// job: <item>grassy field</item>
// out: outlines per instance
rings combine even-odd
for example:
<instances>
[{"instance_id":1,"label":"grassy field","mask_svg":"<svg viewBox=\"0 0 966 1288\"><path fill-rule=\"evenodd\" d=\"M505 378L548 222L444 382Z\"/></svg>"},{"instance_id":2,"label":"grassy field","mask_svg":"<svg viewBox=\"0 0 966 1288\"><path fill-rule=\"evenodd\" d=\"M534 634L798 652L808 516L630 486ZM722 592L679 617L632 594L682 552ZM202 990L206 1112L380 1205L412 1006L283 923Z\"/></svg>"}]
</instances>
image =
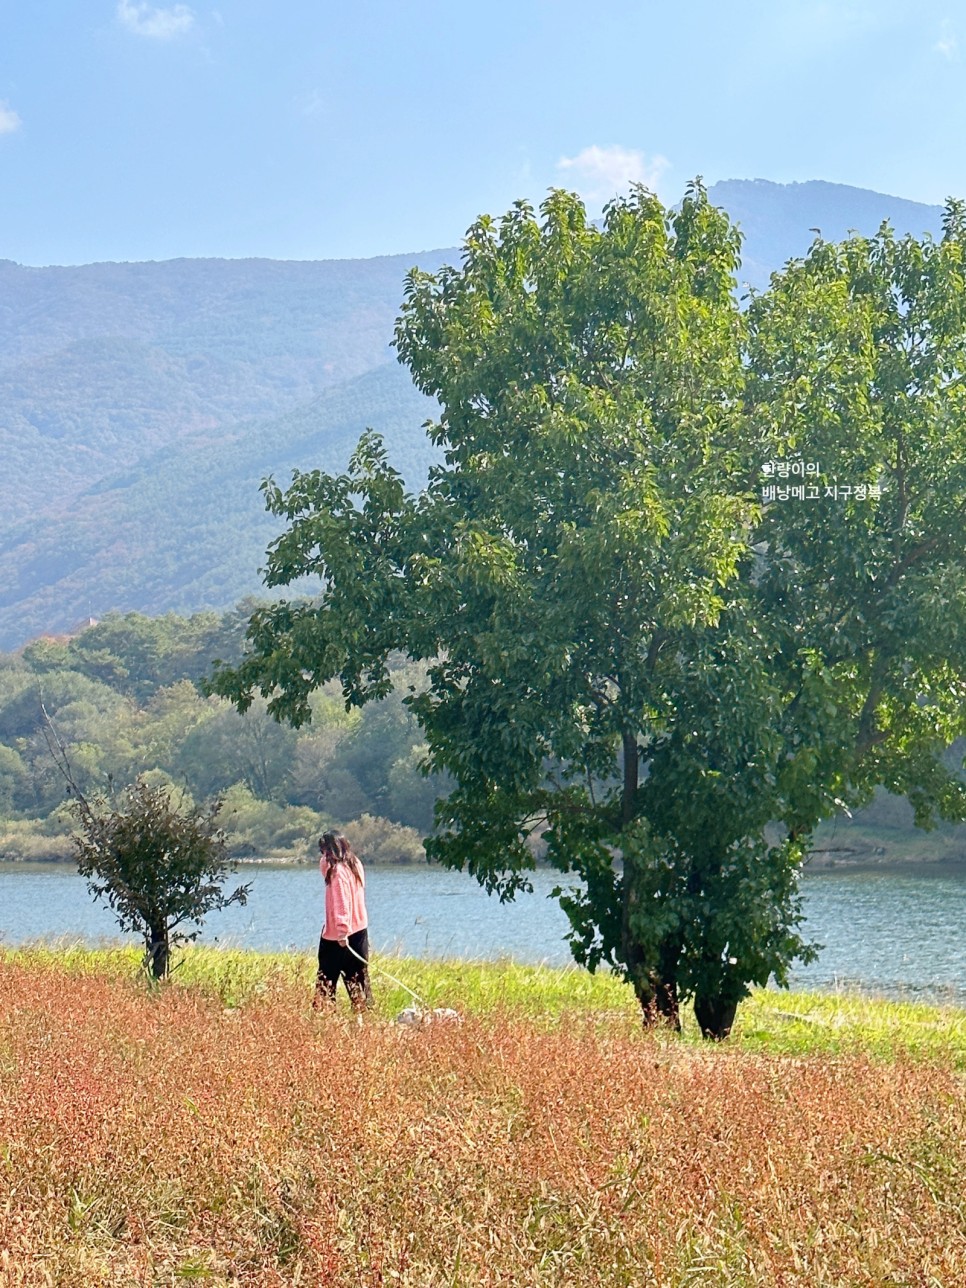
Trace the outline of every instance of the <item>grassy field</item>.
<instances>
[{"instance_id":1,"label":"grassy field","mask_svg":"<svg viewBox=\"0 0 966 1288\"><path fill-rule=\"evenodd\" d=\"M520 966L390 960L383 965L430 1004L458 1008L464 1023L413 1030L388 1022L410 999L403 989L374 975L378 1008L359 1029L343 1000L336 1015L310 1011L312 962L300 957L189 950L170 984L152 990L138 974L135 951L65 948L0 951L0 1286L237 1285L599 1285L695 1288L875 1285L945 1288L966 1284L965 1012L825 995L759 993L742 1008L735 1037L720 1048L702 1044L691 1021L682 1036L642 1034L629 990L609 976Z\"/></svg>"}]
</instances>

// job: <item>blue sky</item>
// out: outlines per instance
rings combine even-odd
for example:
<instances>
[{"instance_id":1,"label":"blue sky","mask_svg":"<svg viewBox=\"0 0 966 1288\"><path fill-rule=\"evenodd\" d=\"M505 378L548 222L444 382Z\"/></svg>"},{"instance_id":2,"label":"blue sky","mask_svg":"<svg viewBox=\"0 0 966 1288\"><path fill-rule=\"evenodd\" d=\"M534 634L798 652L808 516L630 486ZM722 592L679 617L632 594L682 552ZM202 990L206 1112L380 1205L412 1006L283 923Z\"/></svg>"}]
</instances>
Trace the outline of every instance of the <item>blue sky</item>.
<instances>
[{"instance_id":1,"label":"blue sky","mask_svg":"<svg viewBox=\"0 0 966 1288\"><path fill-rule=\"evenodd\" d=\"M641 179L672 203L690 177L836 181L932 203L966 192L966 9L961 0L876 0L872 3L814 3L809 0L696 0L677 6L618 0L491 0L485 7L460 0L223 0L214 8L202 3L153 4L135 0L0 0L0 257L30 264L247 255L297 259L363 256L455 245L479 212L500 213L521 195L538 201L552 184L576 188L594 208L631 179Z\"/></svg>"}]
</instances>

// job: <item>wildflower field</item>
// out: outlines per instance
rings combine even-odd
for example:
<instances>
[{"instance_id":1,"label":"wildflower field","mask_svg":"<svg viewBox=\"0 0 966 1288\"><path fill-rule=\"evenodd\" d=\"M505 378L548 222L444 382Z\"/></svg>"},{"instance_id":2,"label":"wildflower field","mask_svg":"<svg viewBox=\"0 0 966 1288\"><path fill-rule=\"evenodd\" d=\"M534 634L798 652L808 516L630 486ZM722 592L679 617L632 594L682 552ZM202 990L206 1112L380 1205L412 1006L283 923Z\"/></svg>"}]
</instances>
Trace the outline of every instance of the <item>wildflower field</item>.
<instances>
[{"instance_id":1,"label":"wildflower field","mask_svg":"<svg viewBox=\"0 0 966 1288\"><path fill-rule=\"evenodd\" d=\"M358 1029L345 1010L325 1016L311 1012L311 961L195 949L167 986L147 988L128 950L0 952L0 1285L313 1285L560 1285L787 1286L898 1285L950 1288L966 1284L966 1138L963 1091L966 1019L962 1012L810 995L761 993L745 1006L734 1040L715 1048L694 1036L643 1035L628 990L609 976L515 967L390 961L390 968L431 1003L460 1008L464 1024L412 1030L389 1022L408 997L375 978L380 1008Z\"/></svg>"}]
</instances>

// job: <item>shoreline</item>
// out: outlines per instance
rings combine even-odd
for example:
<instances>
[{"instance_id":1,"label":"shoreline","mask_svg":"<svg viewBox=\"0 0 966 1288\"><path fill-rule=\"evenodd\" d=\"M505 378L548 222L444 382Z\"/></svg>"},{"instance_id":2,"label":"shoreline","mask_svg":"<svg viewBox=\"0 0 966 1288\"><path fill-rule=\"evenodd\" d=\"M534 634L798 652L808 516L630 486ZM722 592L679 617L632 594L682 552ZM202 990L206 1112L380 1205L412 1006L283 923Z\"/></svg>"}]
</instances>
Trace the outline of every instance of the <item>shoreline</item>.
<instances>
[{"instance_id":1,"label":"shoreline","mask_svg":"<svg viewBox=\"0 0 966 1288\"><path fill-rule=\"evenodd\" d=\"M880 847L865 849L843 847L842 849L824 848L811 852L801 866L802 873L833 870L852 871L868 870L873 871L934 868L949 871L961 870L966 875L966 850L933 854L916 854L899 856ZM240 869L265 866L282 867L313 867L317 865L314 855L297 857L285 852L274 854L240 857L231 861ZM17 856L0 853L0 868L33 865L55 867L72 867L77 865L74 856ZM366 867L446 870L440 864L427 860L402 859L392 862L367 862ZM537 862L535 871L555 871L553 865Z\"/></svg>"},{"instance_id":2,"label":"shoreline","mask_svg":"<svg viewBox=\"0 0 966 1288\"><path fill-rule=\"evenodd\" d=\"M372 954L373 981L380 1012L392 1013L410 1003L412 994L378 971L383 960L431 1006L450 1006L477 1016L508 1007L530 1017L584 1013L599 1020L629 1019L639 1026L640 1013L630 985L611 969L591 973L574 962L561 965L522 962L509 957L486 960L451 957L432 958L382 952ZM962 1064L966 1068L966 995L953 999L918 995L900 996L856 988L781 988L772 985L754 989L739 1005L736 1033L741 1041L770 1045L770 1036L761 1026L773 1023L787 1038L789 1025L795 1025L796 1041L816 1036L819 1028L837 1049L850 1028L888 1043L901 1030L915 1047L919 1027L942 1027L941 1019L948 1017ZM316 963L312 952L187 943L175 950L180 964L165 983L165 988L215 990L226 1004L239 1005L261 998L269 982L312 989ZM0 966L19 965L73 975L98 975L137 983L141 977L142 945L117 939L96 944L71 939L0 945ZM693 1038L703 1050L716 1046L701 1039L688 1002L682 1008L687 1017L683 1039Z\"/></svg>"}]
</instances>

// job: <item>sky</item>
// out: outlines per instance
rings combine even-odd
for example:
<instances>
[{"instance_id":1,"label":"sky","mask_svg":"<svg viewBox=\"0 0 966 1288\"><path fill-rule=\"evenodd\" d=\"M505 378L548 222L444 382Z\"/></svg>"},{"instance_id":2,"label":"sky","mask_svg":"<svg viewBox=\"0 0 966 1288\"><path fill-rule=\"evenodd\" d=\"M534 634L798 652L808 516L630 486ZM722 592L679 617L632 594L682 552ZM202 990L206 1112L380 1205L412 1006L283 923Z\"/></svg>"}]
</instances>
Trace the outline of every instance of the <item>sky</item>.
<instances>
[{"instance_id":1,"label":"sky","mask_svg":"<svg viewBox=\"0 0 966 1288\"><path fill-rule=\"evenodd\" d=\"M522 196L538 204L553 185L575 189L593 211L632 181L644 182L669 204L679 199L689 179L761 178L784 182L824 179L930 203L966 194L966 15L965 0L874 0L870 4L777 0L693 0L677 6L622 0L492 0L485 6L458 0L234 0L169 4L132 0L0 0L0 258L36 265L209 256L308 259L359 257L454 246L479 213L500 214Z\"/></svg>"}]
</instances>

